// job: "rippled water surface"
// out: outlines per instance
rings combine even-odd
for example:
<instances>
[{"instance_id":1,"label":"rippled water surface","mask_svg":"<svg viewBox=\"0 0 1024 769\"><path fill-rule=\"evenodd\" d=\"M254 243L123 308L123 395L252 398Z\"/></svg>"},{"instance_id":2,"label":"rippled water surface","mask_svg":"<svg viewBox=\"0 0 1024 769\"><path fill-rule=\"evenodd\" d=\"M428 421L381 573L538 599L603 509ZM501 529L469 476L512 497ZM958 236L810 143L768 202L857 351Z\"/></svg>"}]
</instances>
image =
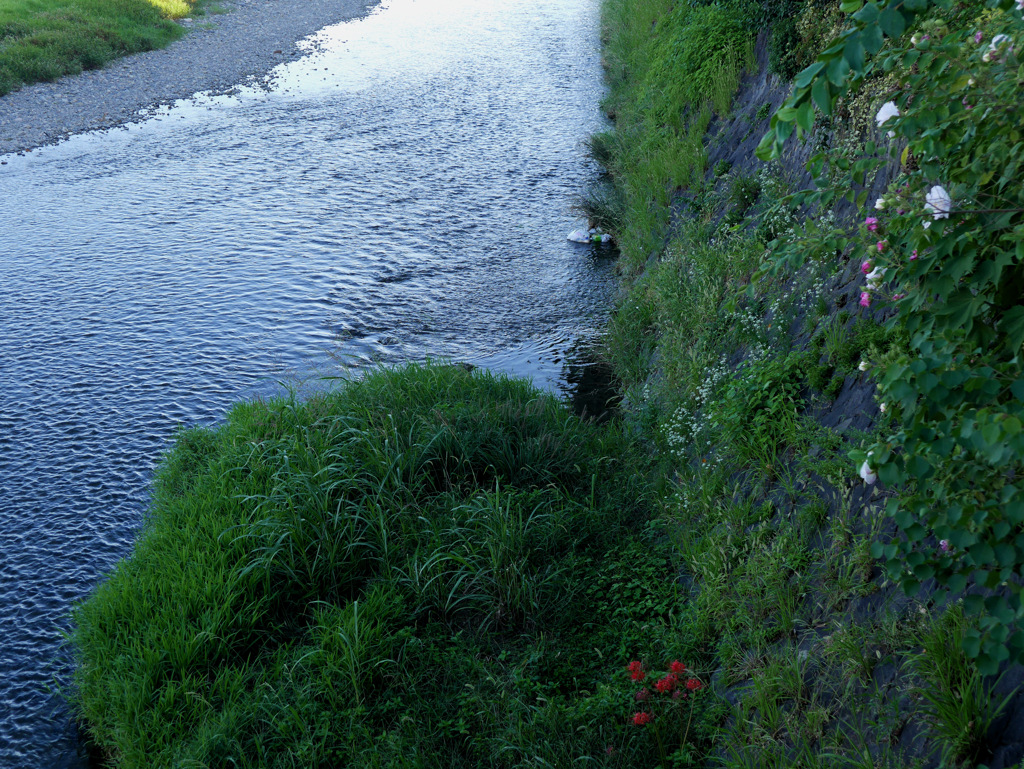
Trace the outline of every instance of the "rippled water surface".
<instances>
[{"instance_id":1,"label":"rippled water surface","mask_svg":"<svg viewBox=\"0 0 1024 769\"><path fill-rule=\"evenodd\" d=\"M278 68L270 91L245 90L232 97L203 98L158 111L137 125L15 157L0 167L0 609L0 767L85 766L74 729L59 698L46 692L61 668L60 629L69 608L128 550L143 513L151 470L177 425L214 422L237 399L279 392L282 381L316 387L317 377L386 362L444 356L534 377L539 384L564 390L581 378L575 360L600 326L613 284L608 252L565 242L565 232L576 224L568 206L596 171L585 159L581 141L600 126L596 3L591 0L394 0L365 19L324 30L308 44L309 56Z\"/></svg>"}]
</instances>

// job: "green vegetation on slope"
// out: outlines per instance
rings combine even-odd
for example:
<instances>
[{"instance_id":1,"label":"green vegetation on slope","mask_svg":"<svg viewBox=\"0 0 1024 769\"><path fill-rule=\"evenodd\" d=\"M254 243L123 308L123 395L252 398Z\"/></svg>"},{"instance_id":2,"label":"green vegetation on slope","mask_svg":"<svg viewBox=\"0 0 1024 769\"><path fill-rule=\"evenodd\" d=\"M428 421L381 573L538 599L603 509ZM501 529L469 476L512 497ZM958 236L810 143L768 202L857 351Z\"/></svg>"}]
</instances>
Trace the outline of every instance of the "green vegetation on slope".
<instances>
[{"instance_id":1,"label":"green vegetation on slope","mask_svg":"<svg viewBox=\"0 0 1024 769\"><path fill-rule=\"evenodd\" d=\"M703 669L690 640L670 630L680 609L673 561L649 525L652 493L641 473L646 461L616 428L582 422L555 399L521 382L441 365L378 372L304 403L286 400L238 405L218 430L185 430L161 466L149 518L133 552L75 613L78 663L74 701L98 746L115 766L297 767L398 766L460 767L569 766L583 759L601 766L637 766L681 740L705 744L710 703L698 687ZM676 712L680 735L655 736L628 723L637 710L628 662L644 662L652 678L651 705ZM670 677L668 665L681 660L696 670ZM663 694L653 686L656 669L661 671Z\"/></svg>"},{"instance_id":2,"label":"green vegetation on slope","mask_svg":"<svg viewBox=\"0 0 1024 769\"><path fill-rule=\"evenodd\" d=\"M28 83L54 80L60 77L99 67L111 60L128 54L162 47L181 36L182 28L168 19L187 15L190 5L183 0L6 0L0 7L0 96Z\"/></svg>"},{"instance_id":3,"label":"green vegetation on slope","mask_svg":"<svg viewBox=\"0 0 1024 769\"><path fill-rule=\"evenodd\" d=\"M965 647L985 673L994 674L1005 661L1024 662L1024 355L1024 156L1019 107L1024 68L1018 54L1024 41L1024 5L1007 1L985 4L922 3L865 5L849 2L850 28L796 79L797 89L777 115L759 150L764 158L777 153L791 133L809 131L817 112L834 116L840 104L866 94L874 97L878 134L851 163L825 151L810 160L820 188L801 195L796 203L818 207L831 204L838 186L865 215L858 229L849 227L811 236L812 243L825 239L848 252L868 272L860 304L886 307L893 326L904 326L910 334L908 354L876 370L881 396L899 417L895 426L854 458L901 492L887 506L900 534L873 552L886 555L889 574L912 593L932 578L951 595L961 595L974 618ZM776 245L773 269L778 272L799 267L805 254L800 240ZM872 206L866 185L886 163L899 169Z\"/></svg>"},{"instance_id":4,"label":"green vegetation on slope","mask_svg":"<svg viewBox=\"0 0 1024 769\"><path fill-rule=\"evenodd\" d=\"M676 543L691 590L683 632L713 661L715 691L734 704L707 754L710 762L734 767L977 766L992 756L992 727L1009 703L1006 686L989 673L1018 652L1021 518L1014 490L1021 477L1019 283L1022 203L1015 99L1021 84L1016 52L1024 41L1019 10L973 3L940 7L904 4L928 12L897 29L881 3L767 3L797 19L791 51L775 25L762 64L779 70L810 64L798 80L798 97L772 119L777 158L723 157L708 174L705 152L741 144L750 115L711 126L694 117L710 111L727 118L732 107L711 90L685 94L671 59L657 55L659 47L702 38L666 21L687 16L667 2L653 12L650 0L607 0L605 36L615 133L598 136L591 146L612 177L591 206L622 246L624 286L610 329L609 349L624 384L629 411L672 481L660 519ZM880 143L874 119L883 102L896 98L901 111L892 145ZM751 3L723 2L717 10L739 22L749 41L759 30ZM672 142L687 149L687 171L651 173L651 158L672 157ZM853 13L865 37L831 46L843 10ZM947 181L964 214L936 218L944 203L931 187ZM867 196L876 170L891 184L878 210L849 214L876 202ZM803 155L811 155L817 191L795 196ZM696 134L661 141L668 116L679 116ZM647 116L652 92L669 100L648 123L631 115L628 104ZM953 589L950 595L916 589L932 576ZM893 36L882 53L877 21ZM841 99L835 84L851 75Z\"/></svg>"}]
</instances>

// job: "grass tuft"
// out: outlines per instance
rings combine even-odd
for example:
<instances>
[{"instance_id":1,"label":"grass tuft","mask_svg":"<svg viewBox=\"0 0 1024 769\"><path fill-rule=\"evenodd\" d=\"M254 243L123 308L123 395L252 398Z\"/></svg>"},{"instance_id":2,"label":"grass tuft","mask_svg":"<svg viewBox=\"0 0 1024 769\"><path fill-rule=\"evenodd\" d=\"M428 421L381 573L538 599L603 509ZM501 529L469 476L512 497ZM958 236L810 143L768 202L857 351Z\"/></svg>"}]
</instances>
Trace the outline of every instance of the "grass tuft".
<instances>
[{"instance_id":1,"label":"grass tuft","mask_svg":"<svg viewBox=\"0 0 1024 769\"><path fill-rule=\"evenodd\" d=\"M118 57L165 46L183 35L183 28L170 20L189 15L194 7L185 0L8 0L0 6L0 96L32 82L49 81L97 68Z\"/></svg>"}]
</instances>

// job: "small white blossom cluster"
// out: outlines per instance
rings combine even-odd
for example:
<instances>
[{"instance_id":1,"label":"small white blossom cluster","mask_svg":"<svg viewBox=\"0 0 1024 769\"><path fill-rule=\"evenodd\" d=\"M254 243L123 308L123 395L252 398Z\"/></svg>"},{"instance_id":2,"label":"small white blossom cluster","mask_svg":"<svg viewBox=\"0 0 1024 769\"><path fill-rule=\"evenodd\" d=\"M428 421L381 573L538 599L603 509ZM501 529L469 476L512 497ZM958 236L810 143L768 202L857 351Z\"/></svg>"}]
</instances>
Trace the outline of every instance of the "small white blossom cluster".
<instances>
[{"instance_id":1,"label":"small white blossom cluster","mask_svg":"<svg viewBox=\"0 0 1024 769\"><path fill-rule=\"evenodd\" d=\"M709 425L705 418L707 405L712 402L721 385L732 373L726 357L722 356L718 363L706 370L704 378L693 394L692 402L690 407L678 406L664 427L666 439L671 451L682 461L687 460L691 447L694 455L711 454L711 443L709 435ZM716 460L712 456L711 463L716 465Z\"/></svg>"}]
</instances>

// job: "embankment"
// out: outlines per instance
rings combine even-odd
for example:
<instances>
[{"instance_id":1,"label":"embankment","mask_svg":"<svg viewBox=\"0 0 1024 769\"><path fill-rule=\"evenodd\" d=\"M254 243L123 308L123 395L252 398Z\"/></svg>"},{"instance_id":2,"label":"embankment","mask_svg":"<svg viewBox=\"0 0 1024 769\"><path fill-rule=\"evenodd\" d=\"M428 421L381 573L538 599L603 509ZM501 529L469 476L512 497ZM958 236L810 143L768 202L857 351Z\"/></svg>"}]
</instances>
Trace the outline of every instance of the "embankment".
<instances>
[{"instance_id":1,"label":"embankment","mask_svg":"<svg viewBox=\"0 0 1024 769\"><path fill-rule=\"evenodd\" d=\"M716 691L730 706L704 760L731 766L1012 766L1024 756L1020 665L1011 659L1022 631L1014 614L1023 560L1004 545L1020 532L1019 514L980 513L970 524L944 514L954 502L958 462L976 462L972 504L992 504L1020 472L1013 450L1021 366L1011 352L960 349L943 360L929 387L906 376L939 345L960 338L928 324L956 282L925 289L929 279L956 261L960 281L970 271L957 256L968 231L980 242L1011 242L1022 213L1017 199L999 204L1005 217L946 226L935 187L971 161L973 101L986 99L997 125L989 142L1014 141L1012 96L999 90L1017 63L1005 53L1021 35L1020 13L985 11L982 5L927 9L911 20L868 39L879 4L852 18L830 2L699 7L656 0L608 0L604 20L610 92L605 105L617 128L592 140L593 153L610 175L583 205L593 220L617 234L622 250L623 291L611 325L609 343L633 423L661 460L668 485L663 522L678 548L687 612L680 629L707 655ZM1001 372L1001 384L984 404L1010 420L978 457L972 444L937 457L905 440L929 418L937 383L967 368ZM917 76L940 39L943 54L972 70L957 87L992 82L944 112L939 103L914 113L930 85ZM927 427L933 440L950 442L976 418L967 408ZM873 119L883 102L896 98L907 115L889 140ZM992 193L985 176L961 173L964 208ZM854 65L861 79L839 99L836 83L809 97L816 72L841 82ZM792 137L775 159L763 161L755 153L765 132ZM804 109L791 106L792 76L807 65ZM858 24L879 66L863 62L865 42L832 42ZM942 119L945 144L921 138L914 129ZM974 301L979 323L995 325L1001 316ZM945 60L937 55L930 71L944 87ZM1006 607L994 621L981 604ZM919 162L926 153L940 154L941 164ZM987 68L1002 55L1006 74ZM984 283L961 303L993 289ZM1004 291L1018 278L1004 275Z\"/></svg>"}]
</instances>

